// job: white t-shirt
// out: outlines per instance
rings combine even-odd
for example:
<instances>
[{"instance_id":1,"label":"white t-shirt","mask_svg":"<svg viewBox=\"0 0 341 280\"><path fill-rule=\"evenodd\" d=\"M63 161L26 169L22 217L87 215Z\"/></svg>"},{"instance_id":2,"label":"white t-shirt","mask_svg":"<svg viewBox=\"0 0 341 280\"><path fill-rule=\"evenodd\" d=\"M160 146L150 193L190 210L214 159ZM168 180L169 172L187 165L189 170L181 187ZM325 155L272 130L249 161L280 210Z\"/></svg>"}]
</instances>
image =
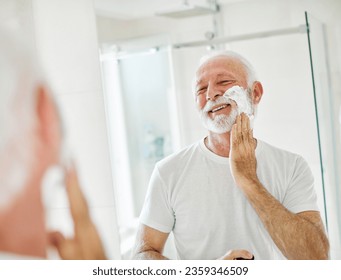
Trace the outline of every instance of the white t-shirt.
<instances>
[{"instance_id":1,"label":"white t-shirt","mask_svg":"<svg viewBox=\"0 0 341 280\"><path fill-rule=\"evenodd\" d=\"M173 232L178 259L217 259L233 249L244 249L253 253L256 259L285 259L275 244L254 210L238 186L235 185L230 169L229 158L218 156L206 148L204 139L175 154L171 155L157 163L153 172L140 218L141 223L165 233ZM312 173L304 159L300 156L274 147L262 141L258 140L256 151L257 165L257 174L260 181L271 194L290 211L294 213L310 210L318 211L317 201Z\"/></svg>"}]
</instances>

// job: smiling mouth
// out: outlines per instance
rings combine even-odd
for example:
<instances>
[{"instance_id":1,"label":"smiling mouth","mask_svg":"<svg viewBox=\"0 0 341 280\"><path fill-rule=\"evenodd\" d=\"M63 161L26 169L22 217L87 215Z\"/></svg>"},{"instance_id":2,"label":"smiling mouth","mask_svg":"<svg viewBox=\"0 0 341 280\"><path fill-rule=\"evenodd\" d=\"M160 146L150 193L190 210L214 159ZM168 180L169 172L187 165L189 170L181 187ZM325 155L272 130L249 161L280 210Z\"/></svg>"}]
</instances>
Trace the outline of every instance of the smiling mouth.
<instances>
[{"instance_id":1,"label":"smiling mouth","mask_svg":"<svg viewBox=\"0 0 341 280\"><path fill-rule=\"evenodd\" d=\"M217 107L216 107L209 111L209 113L214 113L223 109L227 107L228 106L230 106L230 104L225 104L221 105Z\"/></svg>"}]
</instances>

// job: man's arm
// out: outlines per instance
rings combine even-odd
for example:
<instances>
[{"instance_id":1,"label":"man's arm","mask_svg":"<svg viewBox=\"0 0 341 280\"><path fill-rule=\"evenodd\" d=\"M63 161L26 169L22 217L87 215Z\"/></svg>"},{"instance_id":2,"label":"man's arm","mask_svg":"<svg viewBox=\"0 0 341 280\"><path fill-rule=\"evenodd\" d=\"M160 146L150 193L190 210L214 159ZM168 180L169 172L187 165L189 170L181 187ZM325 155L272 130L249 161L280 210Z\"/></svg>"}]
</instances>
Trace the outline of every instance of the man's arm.
<instances>
[{"instance_id":1,"label":"man's arm","mask_svg":"<svg viewBox=\"0 0 341 280\"><path fill-rule=\"evenodd\" d=\"M308 211L295 214L286 209L282 204L269 193L259 181L256 173L255 140L249 125L249 118L244 114L238 116L236 124L233 126L231 138L231 151L230 155L231 165L231 170L237 185L239 186L248 200L255 210L277 246L288 259L327 259L329 251L329 243L325 233L319 212L315 211Z\"/></svg>"},{"instance_id":2,"label":"man's arm","mask_svg":"<svg viewBox=\"0 0 341 280\"><path fill-rule=\"evenodd\" d=\"M152 228L142 224L140 224L138 232L135 246L133 254L132 259L149 260L165 260L169 259L162 255L166 241L170 233L164 233ZM232 260L240 258L245 259L250 259L254 256L251 253L245 250L230 250L223 256L218 259L221 260Z\"/></svg>"},{"instance_id":3,"label":"man's arm","mask_svg":"<svg viewBox=\"0 0 341 280\"><path fill-rule=\"evenodd\" d=\"M132 259L149 260L166 260L167 258L162 255L164 247L170 233L165 233L157 230L145 225L140 224L137 235L136 240L135 247L133 253Z\"/></svg>"},{"instance_id":4,"label":"man's arm","mask_svg":"<svg viewBox=\"0 0 341 280\"><path fill-rule=\"evenodd\" d=\"M289 211L277 200L259 183L248 184L248 186L243 189L244 193L257 213L266 228L277 246L288 259L328 259L329 243L325 234L319 212L315 211L308 211L295 214Z\"/></svg>"}]
</instances>

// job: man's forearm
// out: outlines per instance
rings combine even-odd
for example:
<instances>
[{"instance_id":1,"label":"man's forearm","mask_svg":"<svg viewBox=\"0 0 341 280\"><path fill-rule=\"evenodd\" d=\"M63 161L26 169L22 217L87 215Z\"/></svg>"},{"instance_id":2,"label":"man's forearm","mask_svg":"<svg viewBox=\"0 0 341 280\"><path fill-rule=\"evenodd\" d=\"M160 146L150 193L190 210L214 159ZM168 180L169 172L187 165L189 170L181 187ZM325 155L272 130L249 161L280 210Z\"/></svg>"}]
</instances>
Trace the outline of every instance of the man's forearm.
<instances>
[{"instance_id":1,"label":"man's forearm","mask_svg":"<svg viewBox=\"0 0 341 280\"><path fill-rule=\"evenodd\" d=\"M328 259L329 244L325 234L322 226L318 226L300 216L289 211L262 186L260 182L253 182L245 185L242 189L247 198L255 210L277 246L288 259Z\"/></svg>"},{"instance_id":2,"label":"man's forearm","mask_svg":"<svg viewBox=\"0 0 341 280\"><path fill-rule=\"evenodd\" d=\"M168 260L168 258L167 258L158 252L154 251L145 251L143 252L139 252L141 253L134 254L133 259L140 260Z\"/></svg>"}]
</instances>

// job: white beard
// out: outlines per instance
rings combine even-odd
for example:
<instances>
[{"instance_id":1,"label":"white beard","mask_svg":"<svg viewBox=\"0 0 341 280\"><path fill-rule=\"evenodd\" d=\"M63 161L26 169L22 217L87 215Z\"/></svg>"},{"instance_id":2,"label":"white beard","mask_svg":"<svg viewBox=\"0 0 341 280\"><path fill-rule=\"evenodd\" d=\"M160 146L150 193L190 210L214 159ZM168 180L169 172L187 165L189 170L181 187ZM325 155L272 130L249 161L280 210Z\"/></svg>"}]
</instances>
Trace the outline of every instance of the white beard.
<instances>
[{"instance_id":1,"label":"white beard","mask_svg":"<svg viewBox=\"0 0 341 280\"><path fill-rule=\"evenodd\" d=\"M205 128L212 132L219 134L222 134L228 132L232 130L232 127L235 122L238 115L238 109L236 108L232 109L229 115L227 115L221 114L216 116L212 119L208 114L212 107L218 104L226 103L231 104L231 100L225 96L221 96L214 101L208 101L205 106L204 108L199 111L200 117Z\"/></svg>"},{"instance_id":2,"label":"white beard","mask_svg":"<svg viewBox=\"0 0 341 280\"><path fill-rule=\"evenodd\" d=\"M214 118L213 119L209 117L207 113L203 112L201 112L200 116L203 124L205 128L212 132L219 134L223 134L224 133L232 131L232 127L235 122L238 115L238 111L237 109L233 109L228 116L223 114L218 115Z\"/></svg>"}]
</instances>

